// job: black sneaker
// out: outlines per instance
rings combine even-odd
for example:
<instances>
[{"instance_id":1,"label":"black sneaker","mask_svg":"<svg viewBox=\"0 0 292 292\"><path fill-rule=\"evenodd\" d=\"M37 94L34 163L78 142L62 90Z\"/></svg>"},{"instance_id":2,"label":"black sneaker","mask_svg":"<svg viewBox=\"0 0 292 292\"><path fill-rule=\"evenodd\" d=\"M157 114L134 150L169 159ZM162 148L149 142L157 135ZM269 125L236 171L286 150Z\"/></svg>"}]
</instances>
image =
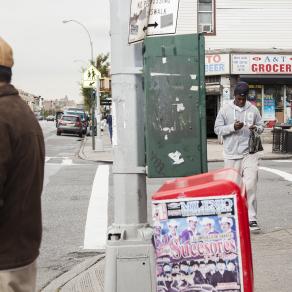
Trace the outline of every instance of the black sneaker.
<instances>
[{"instance_id":1,"label":"black sneaker","mask_svg":"<svg viewBox=\"0 0 292 292\"><path fill-rule=\"evenodd\" d=\"M253 232L260 231L260 227L258 226L257 221L250 221L249 223L250 231Z\"/></svg>"}]
</instances>

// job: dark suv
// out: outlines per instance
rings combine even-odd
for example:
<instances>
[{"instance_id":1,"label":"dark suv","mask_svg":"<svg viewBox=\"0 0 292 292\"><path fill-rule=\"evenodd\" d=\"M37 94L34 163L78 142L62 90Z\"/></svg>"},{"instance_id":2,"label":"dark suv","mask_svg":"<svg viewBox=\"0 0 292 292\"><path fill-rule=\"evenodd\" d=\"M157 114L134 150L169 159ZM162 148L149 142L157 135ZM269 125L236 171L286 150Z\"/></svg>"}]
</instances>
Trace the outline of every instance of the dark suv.
<instances>
[{"instance_id":1,"label":"dark suv","mask_svg":"<svg viewBox=\"0 0 292 292\"><path fill-rule=\"evenodd\" d=\"M68 115L64 114L59 120L57 126L57 135L61 135L63 133L73 134L77 134L80 137L84 136L83 135L83 127L80 116L74 115Z\"/></svg>"}]
</instances>

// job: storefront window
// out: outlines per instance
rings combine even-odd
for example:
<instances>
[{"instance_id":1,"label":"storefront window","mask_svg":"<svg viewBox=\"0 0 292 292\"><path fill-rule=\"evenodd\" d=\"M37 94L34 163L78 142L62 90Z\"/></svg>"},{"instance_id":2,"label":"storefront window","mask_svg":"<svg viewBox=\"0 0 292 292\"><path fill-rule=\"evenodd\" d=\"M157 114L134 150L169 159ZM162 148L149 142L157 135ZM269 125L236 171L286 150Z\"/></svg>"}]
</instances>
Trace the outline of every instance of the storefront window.
<instances>
[{"instance_id":1,"label":"storefront window","mask_svg":"<svg viewBox=\"0 0 292 292\"><path fill-rule=\"evenodd\" d=\"M250 87L248 99L251 103L257 107L261 114L262 114L262 85L252 85L252 84L248 86Z\"/></svg>"},{"instance_id":2,"label":"storefront window","mask_svg":"<svg viewBox=\"0 0 292 292\"><path fill-rule=\"evenodd\" d=\"M273 118L279 123L283 123L285 118L284 113L284 85L265 85L264 90L263 103L263 119L266 120L272 120Z\"/></svg>"}]
</instances>

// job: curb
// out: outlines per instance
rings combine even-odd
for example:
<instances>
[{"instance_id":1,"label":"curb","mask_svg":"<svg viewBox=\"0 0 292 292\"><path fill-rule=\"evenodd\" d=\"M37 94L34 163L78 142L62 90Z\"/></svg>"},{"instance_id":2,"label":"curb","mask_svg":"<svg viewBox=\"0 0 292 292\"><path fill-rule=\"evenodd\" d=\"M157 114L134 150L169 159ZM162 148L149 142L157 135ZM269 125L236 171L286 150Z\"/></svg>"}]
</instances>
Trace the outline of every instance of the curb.
<instances>
[{"instance_id":1,"label":"curb","mask_svg":"<svg viewBox=\"0 0 292 292\"><path fill-rule=\"evenodd\" d=\"M84 152L84 149L86 145L88 137L86 136L85 136L80 147L80 149L78 155L77 154L78 158L79 158L83 160L99 163L98 162L108 163L112 164L113 162L113 160L111 159L89 159ZM107 152L105 151L101 151L100 153L104 152L105 153Z\"/></svg>"},{"instance_id":2,"label":"curb","mask_svg":"<svg viewBox=\"0 0 292 292\"><path fill-rule=\"evenodd\" d=\"M41 292L57 292L61 291L62 288L72 280L84 272L85 272L93 266L105 258L105 254L103 252L103 254L96 256L90 258L81 263L70 270L61 275L54 279L46 286L39 291Z\"/></svg>"},{"instance_id":3,"label":"curb","mask_svg":"<svg viewBox=\"0 0 292 292\"><path fill-rule=\"evenodd\" d=\"M112 164L114 160L110 159L90 159L85 155L84 150L88 138L89 137L85 136L81 145L80 148L79 152L77 156L81 159L84 160L98 163L99 162L108 163ZM280 153L276 154L272 154L264 155L261 157L260 156L260 160L278 160L285 159L289 160L292 159L292 154L285 154ZM220 162L224 162L224 159L222 158L216 159L218 158L211 158L207 160L207 162L212 163Z\"/></svg>"}]
</instances>

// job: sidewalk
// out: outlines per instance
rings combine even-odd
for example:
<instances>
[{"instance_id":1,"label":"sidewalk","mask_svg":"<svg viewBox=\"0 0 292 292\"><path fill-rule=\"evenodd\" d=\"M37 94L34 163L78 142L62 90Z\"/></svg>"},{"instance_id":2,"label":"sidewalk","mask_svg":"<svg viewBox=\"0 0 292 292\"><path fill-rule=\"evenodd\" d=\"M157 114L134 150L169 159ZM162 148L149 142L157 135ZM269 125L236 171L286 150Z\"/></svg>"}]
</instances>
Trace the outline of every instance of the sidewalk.
<instances>
[{"instance_id":1,"label":"sidewalk","mask_svg":"<svg viewBox=\"0 0 292 292\"><path fill-rule=\"evenodd\" d=\"M90 136L85 136L79 152L79 158L85 160L103 162L108 162L112 163L113 161L113 152L111 143L108 131L103 131L102 134L101 138L102 144L102 151L97 151L97 147L96 146L96 150L92 150L92 137Z\"/></svg>"},{"instance_id":2,"label":"sidewalk","mask_svg":"<svg viewBox=\"0 0 292 292\"><path fill-rule=\"evenodd\" d=\"M270 286L265 282L265 277L270 277L269 272L269 268L272 264L268 255L277 252L273 258L274 264L280 267L288 266L289 258L292 258L292 229L285 230L280 228L277 232L263 233L251 236L253 251L254 272L257 277L255 278L256 288L255 292L271 292L277 290L270 290ZM104 292L104 263L105 261L104 254L90 258L70 271L62 275L58 278L52 281L42 292ZM85 137L78 156L82 159L99 162L112 163L113 157L112 149L108 133L104 132L102 138L104 147L103 151L92 151L91 137ZM208 140L207 150L208 152L208 162L223 162L223 146L215 140ZM264 151L261 155L263 160L292 159L292 154L278 154L272 152L272 144L263 144ZM161 179L147 180L149 193L155 190L161 183ZM277 291L288 292L287 288L284 283L279 283ZM272 275L272 276L277 283L276 275ZM288 260L283 263L283 258Z\"/></svg>"},{"instance_id":3,"label":"sidewalk","mask_svg":"<svg viewBox=\"0 0 292 292\"><path fill-rule=\"evenodd\" d=\"M103 146L103 151L92 151L92 137L85 137L82 145L80 151L79 156L81 159L99 162L104 162L113 163L113 152L112 147L109 136L107 131L105 131L102 136ZM224 162L223 155L223 145L219 143L217 139L209 139L207 145L207 154L208 162ZM272 144L263 144L264 151L260 155L263 160L291 159L292 159L292 153L290 154L272 153Z\"/></svg>"}]
</instances>

